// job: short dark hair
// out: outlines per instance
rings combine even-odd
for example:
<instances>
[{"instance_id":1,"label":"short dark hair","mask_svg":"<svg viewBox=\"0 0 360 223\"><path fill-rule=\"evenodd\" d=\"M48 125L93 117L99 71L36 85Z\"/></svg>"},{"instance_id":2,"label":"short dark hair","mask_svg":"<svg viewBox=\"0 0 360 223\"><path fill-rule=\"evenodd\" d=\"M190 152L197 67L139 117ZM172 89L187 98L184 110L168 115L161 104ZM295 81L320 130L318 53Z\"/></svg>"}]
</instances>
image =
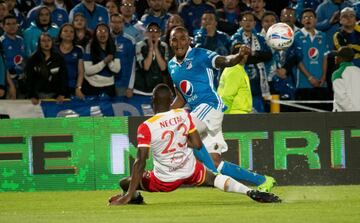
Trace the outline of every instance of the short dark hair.
<instances>
[{"instance_id":1,"label":"short dark hair","mask_svg":"<svg viewBox=\"0 0 360 223\"><path fill-rule=\"evenodd\" d=\"M241 20L247 15L249 15L253 16L254 19L256 19L256 18L255 14L251 11L247 10L249 11L245 11L241 13L239 18L241 22Z\"/></svg>"},{"instance_id":2,"label":"short dark hair","mask_svg":"<svg viewBox=\"0 0 360 223\"><path fill-rule=\"evenodd\" d=\"M277 15L274 11L265 11L265 12L262 17L261 20L261 21L267 16L271 16L275 17L276 22L280 21L279 20L278 16Z\"/></svg>"},{"instance_id":3,"label":"short dark hair","mask_svg":"<svg viewBox=\"0 0 360 223\"><path fill-rule=\"evenodd\" d=\"M304 13L309 12L313 14L316 19L317 17L315 10L311 8L305 8L301 13L301 20L302 18Z\"/></svg>"},{"instance_id":4,"label":"short dark hair","mask_svg":"<svg viewBox=\"0 0 360 223\"><path fill-rule=\"evenodd\" d=\"M355 54L352 48L348 46L343 46L339 48L335 54L337 57L341 58L346 62L351 62L354 58Z\"/></svg>"},{"instance_id":5,"label":"short dark hair","mask_svg":"<svg viewBox=\"0 0 360 223\"><path fill-rule=\"evenodd\" d=\"M5 25L6 20L13 19L17 20L16 16L12 14L10 14L8 15L3 18L3 22L2 20L3 25Z\"/></svg>"}]
</instances>

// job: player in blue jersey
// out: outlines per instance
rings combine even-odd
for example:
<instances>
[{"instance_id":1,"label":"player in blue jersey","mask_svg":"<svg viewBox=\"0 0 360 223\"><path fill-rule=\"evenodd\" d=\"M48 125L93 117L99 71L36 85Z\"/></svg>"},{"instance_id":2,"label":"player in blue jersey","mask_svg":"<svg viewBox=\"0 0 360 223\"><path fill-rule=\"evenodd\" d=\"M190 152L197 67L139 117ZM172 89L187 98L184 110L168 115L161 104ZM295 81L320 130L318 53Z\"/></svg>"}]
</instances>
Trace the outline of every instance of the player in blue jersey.
<instances>
[{"instance_id":1,"label":"player in blue jersey","mask_svg":"<svg viewBox=\"0 0 360 223\"><path fill-rule=\"evenodd\" d=\"M222 123L224 112L226 107L213 86L214 71L220 68L233 66L239 63L245 56L250 54L250 49L245 46L241 46L238 54L225 56L220 56L214 52L199 48L191 48L189 35L187 30L183 27L176 27L171 31L170 38L170 45L176 56L168 62L168 66L169 72L176 88L176 97L171 108L176 108L183 107L187 102L190 107L192 116L196 126L201 134L204 145L200 150L200 154L196 152L197 157L210 169L232 177L237 180L243 180L257 185L259 190L264 191L270 191L276 181L271 177L256 174L241 168L237 165L221 160L221 153L227 151L228 147L224 139L222 131ZM206 160L206 149L210 154L217 168L216 170L212 161Z\"/></svg>"}]
</instances>

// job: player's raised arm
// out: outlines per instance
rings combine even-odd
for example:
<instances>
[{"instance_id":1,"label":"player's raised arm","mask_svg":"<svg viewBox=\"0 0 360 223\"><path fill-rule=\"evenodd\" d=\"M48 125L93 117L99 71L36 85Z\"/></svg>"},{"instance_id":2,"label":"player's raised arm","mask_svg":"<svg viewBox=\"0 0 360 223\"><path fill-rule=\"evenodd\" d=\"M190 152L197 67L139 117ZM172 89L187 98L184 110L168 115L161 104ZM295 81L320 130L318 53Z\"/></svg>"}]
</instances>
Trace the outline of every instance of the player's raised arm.
<instances>
[{"instance_id":1,"label":"player's raised arm","mask_svg":"<svg viewBox=\"0 0 360 223\"><path fill-rule=\"evenodd\" d=\"M116 201L116 205L120 205L129 203L136 191L138 187L144 171L145 170L146 160L148 157L149 151L149 147L138 147L137 157L133 165L133 170L131 174L131 178L130 182L129 187L125 195L121 197Z\"/></svg>"},{"instance_id":2,"label":"player's raised arm","mask_svg":"<svg viewBox=\"0 0 360 223\"><path fill-rule=\"evenodd\" d=\"M171 109L182 108L186 103L185 99L183 97L179 91L175 88L175 92L176 96L171 105Z\"/></svg>"},{"instance_id":3,"label":"player's raised arm","mask_svg":"<svg viewBox=\"0 0 360 223\"><path fill-rule=\"evenodd\" d=\"M242 61L245 55L249 55L251 53L251 49L245 45L241 45L239 51L237 54L225 56L220 56L216 57L215 61L215 65L217 68L230 67L234 66Z\"/></svg>"}]
</instances>

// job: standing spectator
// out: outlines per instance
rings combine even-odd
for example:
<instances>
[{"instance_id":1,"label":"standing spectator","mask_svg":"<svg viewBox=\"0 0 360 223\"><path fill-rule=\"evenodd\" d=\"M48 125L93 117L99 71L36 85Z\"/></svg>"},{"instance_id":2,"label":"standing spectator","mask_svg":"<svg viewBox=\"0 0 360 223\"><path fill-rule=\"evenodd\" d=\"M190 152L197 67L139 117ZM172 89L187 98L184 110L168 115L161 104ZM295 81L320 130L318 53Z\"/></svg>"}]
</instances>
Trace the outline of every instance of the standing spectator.
<instances>
[{"instance_id":1,"label":"standing spectator","mask_svg":"<svg viewBox=\"0 0 360 223\"><path fill-rule=\"evenodd\" d=\"M177 14L178 12L178 5L177 0L164 0L163 7L165 11L171 15Z\"/></svg>"},{"instance_id":2,"label":"standing spectator","mask_svg":"<svg viewBox=\"0 0 360 223\"><path fill-rule=\"evenodd\" d=\"M246 71L249 76L252 93L254 111L258 112L265 112L265 105L263 97L270 97L270 92L267 77L265 63L271 60L272 56L272 52L265 42L265 38L255 31L255 17L253 13L249 11L243 12L240 23L241 27L231 38L233 45L237 43L241 43L247 45L251 50L251 54L247 56L245 68Z\"/></svg>"},{"instance_id":3,"label":"standing spectator","mask_svg":"<svg viewBox=\"0 0 360 223\"><path fill-rule=\"evenodd\" d=\"M0 36L3 35L4 32L3 27L3 20L5 17L6 16L9 14L7 7L7 6L4 2L0 2Z\"/></svg>"},{"instance_id":4,"label":"standing spectator","mask_svg":"<svg viewBox=\"0 0 360 223\"><path fill-rule=\"evenodd\" d=\"M117 53L119 56L121 65L121 69L118 75L115 76L115 80L116 94L118 96L122 96L126 95L126 91L130 91L129 87L130 77L134 75L135 69L135 43L134 39L130 36L123 32L124 23L124 19L121 14L117 13L110 16L110 24L112 35L114 39Z\"/></svg>"},{"instance_id":5,"label":"standing spectator","mask_svg":"<svg viewBox=\"0 0 360 223\"><path fill-rule=\"evenodd\" d=\"M24 17L25 18L29 11L37 5L37 1L41 1L39 0L16 0L16 8L21 12Z\"/></svg>"},{"instance_id":6,"label":"standing spectator","mask_svg":"<svg viewBox=\"0 0 360 223\"><path fill-rule=\"evenodd\" d=\"M39 103L39 99L45 99L52 98L56 99L60 104L64 99L66 94L67 88L67 69L64 60L61 55L57 53L54 49L52 37L47 33L42 33L37 41L39 41L37 50L34 53L29 59L26 64L25 71L27 79L29 92L29 98L31 98L31 102L35 105Z\"/></svg>"},{"instance_id":7,"label":"standing spectator","mask_svg":"<svg viewBox=\"0 0 360 223\"><path fill-rule=\"evenodd\" d=\"M6 83L7 69L6 71L4 60L2 55L0 55L0 99L5 99L6 93ZM1 51L2 53L2 49L0 49Z\"/></svg>"},{"instance_id":8,"label":"standing spectator","mask_svg":"<svg viewBox=\"0 0 360 223\"><path fill-rule=\"evenodd\" d=\"M271 26L279 21L278 16L274 13L276 12L270 11L266 11L263 16L261 20L262 25L262 29L260 33L265 39L266 34L268 30Z\"/></svg>"},{"instance_id":9,"label":"standing spectator","mask_svg":"<svg viewBox=\"0 0 360 223\"><path fill-rule=\"evenodd\" d=\"M65 61L67 70L68 78L68 86L67 84L68 89L66 97L74 96L74 95L81 99L85 97L81 90L84 77L84 69L83 52L81 48L75 45L75 29L73 25L69 23L65 23L60 29L58 36L58 40L59 44L58 47L58 51Z\"/></svg>"},{"instance_id":10,"label":"standing spectator","mask_svg":"<svg viewBox=\"0 0 360 223\"><path fill-rule=\"evenodd\" d=\"M325 100L329 99L329 93L326 82L327 62L327 54L329 50L326 39L326 34L315 29L316 23L317 21L315 12L311 9L305 9L301 16L301 22L304 27L294 35L294 46L298 52L299 58L302 58L298 66L296 73L297 84L296 87L296 99L301 100Z\"/></svg>"},{"instance_id":11,"label":"standing spectator","mask_svg":"<svg viewBox=\"0 0 360 223\"><path fill-rule=\"evenodd\" d=\"M32 22L29 28L27 28L24 32L25 50L26 56L29 56L37 49L38 39L41 33L46 32L53 38L56 38L57 35L59 30L58 26L52 23L50 15L51 13L50 9L45 6L43 6L38 9L38 13L36 13L37 17L36 17L35 21Z\"/></svg>"},{"instance_id":12,"label":"standing spectator","mask_svg":"<svg viewBox=\"0 0 360 223\"><path fill-rule=\"evenodd\" d=\"M42 0L42 3L38 6L30 10L27 16L27 24L29 25L34 21L36 17L36 13L37 13L39 8L45 6L49 8L51 12L51 21L55 23L58 27L61 27L63 24L68 22L68 14L66 10L62 8L57 7L55 3L55 0Z\"/></svg>"},{"instance_id":13,"label":"standing spectator","mask_svg":"<svg viewBox=\"0 0 360 223\"><path fill-rule=\"evenodd\" d=\"M316 10L317 19L317 23L316 28L321 31L324 32L327 38L327 43L329 47L330 50L334 49L333 48L333 36L335 33L340 27L339 23L340 19L340 11L346 7L351 7L352 3L350 1L346 0L324 0L318 7Z\"/></svg>"},{"instance_id":14,"label":"standing spectator","mask_svg":"<svg viewBox=\"0 0 360 223\"><path fill-rule=\"evenodd\" d=\"M230 43L230 38L227 34L217 30L217 23L215 13L211 12L205 12L202 17L201 26L201 28L194 33L194 41L195 47L199 47L213 51L214 51L220 55L228 55L230 51L231 41Z\"/></svg>"},{"instance_id":15,"label":"standing spectator","mask_svg":"<svg viewBox=\"0 0 360 223\"><path fill-rule=\"evenodd\" d=\"M146 39L136 44L136 61L137 59L135 77L132 77L133 82L132 83L133 86L130 85L130 89L134 89L126 96L131 97L133 93L142 95L151 96L154 88L157 84L162 83L166 83L166 64L168 60L168 47L166 43L160 40L161 32L160 26L156 23L150 23L147 27L145 35L146 35Z\"/></svg>"},{"instance_id":16,"label":"standing spectator","mask_svg":"<svg viewBox=\"0 0 360 223\"><path fill-rule=\"evenodd\" d=\"M252 97L249 78L244 68L244 61L232 67L225 68L221 75L220 80L219 86L217 92L227 107L224 113L227 114L244 114L251 113L252 109ZM235 44L232 49L232 54L237 54L242 44Z\"/></svg>"},{"instance_id":17,"label":"standing spectator","mask_svg":"<svg viewBox=\"0 0 360 223\"><path fill-rule=\"evenodd\" d=\"M228 34L228 35L232 35L236 32L239 27L240 14L241 12L238 5L239 4L239 0L223 0L224 3L223 7L217 10L216 13L218 20L218 29Z\"/></svg>"},{"instance_id":18,"label":"standing spectator","mask_svg":"<svg viewBox=\"0 0 360 223\"><path fill-rule=\"evenodd\" d=\"M165 30L166 24L168 19L170 18L170 14L166 12L166 11L163 7L164 0L148 0L149 8L149 9L145 11L144 15L141 18L142 23L143 21L144 26L146 26L151 23L157 23L160 27L163 33Z\"/></svg>"},{"instance_id":19,"label":"standing spectator","mask_svg":"<svg viewBox=\"0 0 360 223\"><path fill-rule=\"evenodd\" d=\"M21 99L25 98L26 94L24 68L26 56L25 55L24 42L23 38L17 35L18 27L17 18L13 15L7 15L3 21L3 25L5 32L0 38L0 42L2 47L6 70L7 70L7 80L9 88L8 91L8 97L11 99Z\"/></svg>"},{"instance_id":20,"label":"standing spectator","mask_svg":"<svg viewBox=\"0 0 360 223\"><path fill-rule=\"evenodd\" d=\"M124 32L125 33L126 33L134 38L136 42L141 42L144 38L144 36L145 28L142 22L138 21L135 14L135 7L134 0L122 0L122 4L120 8L121 13L123 16L125 21Z\"/></svg>"},{"instance_id":21,"label":"standing spectator","mask_svg":"<svg viewBox=\"0 0 360 223\"><path fill-rule=\"evenodd\" d=\"M68 14L74 6L79 3L80 3L81 0L55 0L55 4L58 5L56 6L64 9L67 11Z\"/></svg>"},{"instance_id":22,"label":"standing spectator","mask_svg":"<svg viewBox=\"0 0 360 223\"><path fill-rule=\"evenodd\" d=\"M116 0L109 0L105 3L107 4L105 5L108 11L109 17L111 17L111 15L119 13L120 11L119 5L117 4Z\"/></svg>"},{"instance_id":23,"label":"standing spectator","mask_svg":"<svg viewBox=\"0 0 360 223\"><path fill-rule=\"evenodd\" d=\"M16 0L5 0L6 6L7 4L7 9L10 15L11 14L12 14L16 16L18 24L19 24L19 30L21 31L25 29L27 24L25 15L23 15L19 9L16 6L17 3Z\"/></svg>"},{"instance_id":24,"label":"standing spectator","mask_svg":"<svg viewBox=\"0 0 360 223\"><path fill-rule=\"evenodd\" d=\"M360 81L360 68L354 65L352 62L354 55L352 48L347 46L343 46L338 49L336 56L336 63L340 65L339 69L338 69L332 74L332 78L334 94L334 104L333 111L360 111L360 87L359 89Z\"/></svg>"},{"instance_id":25,"label":"standing spectator","mask_svg":"<svg viewBox=\"0 0 360 223\"><path fill-rule=\"evenodd\" d=\"M353 61L356 66L360 67L360 25L357 25L355 16L356 16L355 12L352 8L348 7L346 8L345 8L341 11L340 20L341 27L339 31L335 33L333 38L335 49L339 49L342 46L348 46L352 48L355 53L354 60L355 61Z\"/></svg>"},{"instance_id":26,"label":"standing spectator","mask_svg":"<svg viewBox=\"0 0 360 223\"><path fill-rule=\"evenodd\" d=\"M266 11L265 7L266 5L266 4L265 0L251 0L251 2L250 6L253 11L255 18L255 28L256 32L261 32L262 29L261 24L261 20L263 16Z\"/></svg>"},{"instance_id":27,"label":"standing spectator","mask_svg":"<svg viewBox=\"0 0 360 223\"><path fill-rule=\"evenodd\" d=\"M181 4L180 3L179 10L179 14L183 20L186 28L188 29L190 35L193 36L194 32L194 30L199 29L201 26L201 19L202 15L206 12L215 12L215 8L210 5L205 2L207 1L201 0L186 0L188 1Z\"/></svg>"},{"instance_id":28,"label":"standing spectator","mask_svg":"<svg viewBox=\"0 0 360 223\"><path fill-rule=\"evenodd\" d=\"M287 24L288 25L293 29L294 33L300 29L295 25L296 19L295 9L287 7L282 10L281 9L280 21Z\"/></svg>"},{"instance_id":29,"label":"standing spectator","mask_svg":"<svg viewBox=\"0 0 360 223\"><path fill-rule=\"evenodd\" d=\"M169 45L169 41L170 33L173 27L180 26L184 26L184 22L181 17L177 14L172 14L167 22L165 32L163 36L162 37L162 41L163 41L168 45ZM173 54L171 53L171 49L169 49L169 58L172 58Z\"/></svg>"},{"instance_id":30,"label":"standing spectator","mask_svg":"<svg viewBox=\"0 0 360 223\"><path fill-rule=\"evenodd\" d=\"M99 95L106 94L111 97L115 97L115 80L114 76L118 74L121 67L119 58L116 53L116 47L113 39L112 39L109 27L105 23L100 23L95 27L93 40L88 44L85 50L84 60L85 72L85 79L83 85L83 93L86 95Z\"/></svg>"},{"instance_id":31,"label":"standing spectator","mask_svg":"<svg viewBox=\"0 0 360 223\"><path fill-rule=\"evenodd\" d=\"M81 3L77 4L70 12L69 17L70 22L72 22L75 14L79 12L83 14L85 16L87 24L87 28L94 30L99 23L103 23L108 24L109 22L109 18L108 13L106 8L96 3L95 4L95 0L82 0Z\"/></svg>"},{"instance_id":32,"label":"standing spectator","mask_svg":"<svg viewBox=\"0 0 360 223\"><path fill-rule=\"evenodd\" d=\"M75 45L78 45L82 47L84 50L91 39L92 38L92 34L91 30L88 29L86 25L86 19L82 13L76 13L74 16L73 22L72 23L75 29Z\"/></svg>"}]
</instances>

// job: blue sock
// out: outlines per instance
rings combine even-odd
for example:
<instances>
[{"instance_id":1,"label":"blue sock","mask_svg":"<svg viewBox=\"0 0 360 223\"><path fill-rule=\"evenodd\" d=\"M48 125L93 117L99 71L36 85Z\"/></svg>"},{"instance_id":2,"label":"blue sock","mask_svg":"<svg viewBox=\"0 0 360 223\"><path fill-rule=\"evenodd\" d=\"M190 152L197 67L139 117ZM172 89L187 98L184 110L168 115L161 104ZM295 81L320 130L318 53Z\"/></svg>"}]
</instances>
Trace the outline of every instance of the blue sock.
<instances>
[{"instance_id":1,"label":"blue sock","mask_svg":"<svg viewBox=\"0 0 360 223\"><path fill-rule=\"evenodd\" d=\"M193 152L196 158L200 161L210 170L215 173L219 172L218 171L211 157L207 151L204 145L202 145L202 146L199 150L195 149L193 149Z\"/></svg>"},{"instance_id":2,"label":"blue sock","mask_svg":"<svg viewBox=\"0 0 360 223\"><path fill-rule=\"evenodd\" d=\"M240 180L252 183L256 185L257 186L265 182L265 176L254 173L242 168L239 166L232 163L227 162L223 161L219 166L221 174L229 176L235 179L236 180L240 181Z\"/></svg>"}]
</instances>

